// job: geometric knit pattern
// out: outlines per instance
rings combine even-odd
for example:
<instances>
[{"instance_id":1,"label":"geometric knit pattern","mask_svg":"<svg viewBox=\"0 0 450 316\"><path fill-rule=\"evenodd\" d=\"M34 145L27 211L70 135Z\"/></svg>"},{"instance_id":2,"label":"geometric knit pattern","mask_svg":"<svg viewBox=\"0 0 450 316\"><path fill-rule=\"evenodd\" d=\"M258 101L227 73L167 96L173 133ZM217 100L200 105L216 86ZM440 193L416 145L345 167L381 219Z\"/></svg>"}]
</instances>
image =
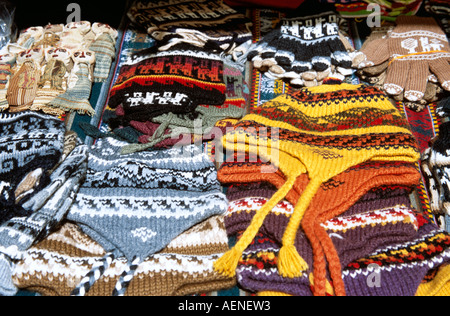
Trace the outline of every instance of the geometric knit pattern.
<instances>
[{"instance_id":1,"label":"geometric knit pattern","mask_svg":"<svg viewBox=\"0 0 450 316\"><path fill-rule=\"evenodd\" d=\"M222 216L214 216L185 232L175 239L162 251L145 259L136 271L136 275L131 282L125 295L136 296L183 296L229 288L235 285L235 278L224 278L213 270L213 262L228 250L228 238L226 234ZM66 223L60 230L54 233L37 245L29 249L14 267L13 278L15 285L19 288L33 290L43 295L52 296L69 296L76 286L89 271L95 271L95 267L101 266L106 254L103 248L87 236L75 225ZM115 258L109 266L103 272L97 282L83 295L92 296L110 296L117 281L127 265L127 260L123 258Z\"/></svg>"},{"instance_id":2,"label":"geometric knit pattern","mask_svg":"<svg viewBox=\"0 0 450 316\"><path fill-rule=\"evenodd\" d=\"M95 112L91 105L89 101L90 95L91 93L92 83L89 78L89 67L88 63L79 63L79 69L76 74L78 78L77 82L73 88L69 88L65 93L58 96L49 103L50 106L55 107L62 110L71 112L75 111L81 114L86 114L93 115Z\"/></svg>"},{"instance_id":3,"label":"geometric knit pattern","mask_svg":"<svg viewBox=\"0 0 450 316\"><path fill-rule=\"evenodd\" d=\"M179 114L193 112L197 106L202 104L211 105L222 105L225 100L226 87L223 77L223 62L217 54L208 52L187 44L180 44L166 52L154 52L150 49L150 54L141 53L136 58L131 58L122 65L119 75L110 92L109 106L116 109L121 103L127 120L145 121L162 114L171 112Z\"/></svg>"},{"instance_id":4,"label":"geometric knit pattern","mask_svg":"<svg viewBox=\"0 0 450 316\"><path fill-rule=\"evenodd\" d=\"M420 157L416 142L405 119L383 92L376 88L360 85L326 85L301 90L291 94L281 96L256 108L235 125L234 130L228 132L223 139L223 144L227 154L237 152L243 153L247 152L264 156L286 176L286 182L257 213L248 229L233 249L216 263L216 268L227 275L232 275L241 252L245 250L263 223L271 208L287 196L300 176L306 174L310 180L296 203L296 209L287 226L283 239L282 256L279 262L282 275L294 277L307 266L294 247L296 233L301 225L312 228L321 211L320 207L313 211L308 208L322 185L352 167L371 161L391 161L417 163Z\"/></svg>"},{"instance_id":5,"label":"geometric knit pattern","mask_svg":"<svg viewBox=\"0 0 450 316\"><path fill-rule=\"evenodd\" d=\"M48 115L31 112L23 112L15 114L0 114L0 181L1 185L0 190L0 208L8 207L9 212L2 212L0 219L0 223L15 216L12 206L15 204L15 197L14 193L17 187L24 177L31 172L40 167L44 172L54 167L61 157L64 145L64 141L65 127L63 122L54 117ZM45 176L41 181L40 187L44 186L48 180L48 176Z\"/></svg>"},{"instance_id":6,"label":"geometric knit pattern","mask_svg":"<svg viewBox=\"0 0 450 316\"><path fill-rule=\"evenodd\" d=\"M158 1L138 0L133 2L127 14L130 19L142 30L159 40L167 41L173 39L177 42L195 43L195 45L201 47L205 46L208 42L213 43L225 50L233 49L238 46L252 39L252 35L250 28L251 22L245 15L230 7L222 1L204 0L170 0Z\"/></svg>"},{"instance_id":7,"label":"geometric knit pattern","mask_svg":"<svg viewBox=\"0 0 450 316\"><path fill-rule=\"evenodd\" d=\"M256 66L267 64L272 59L277 66L282 67L281 76L287 78L301 80L303 73L310 71L315 71L319 72L330 71L332 65L337 67L346 74L345 70L351 73L351 69L352 61L344 45L339 36L338 16L330 11L322 14L303 18L287 19L283 19L280 28L268 35L269 41L265 40L261 42L264 47L256 47L256 52L249 55L249 59L261 61Z\"/></svg>"},{"instance_id":8,"label":"geometric knit pattern","mask_svg":"<svg viewBox=\"0 0 450 316\"><path fill-rule=\"evenodd\" d=\"M448 63L450 56L450 48L448 40L446 36L437 23L434 18L429 18L402 16L397 19L397 25L387 38L382 38L371 42L362 52L366 55L367 59L359 65L359 69L379 65L388 61L387 76L383 86L384 90L390 95L397 96L404 92L405 99L414 102L419 100L424 97L429 76L433 74L437 77L440 86L445 90L450 91L450 67Z\"/></svg>"},{"instance_id":9,"label":"geometric knit pattern","mask_svg":"<svg viewBox=\"0 0 450 316\"><path fill-rule=\"evenodd\" d=\"M195 146L191 146L159 151L145 152L127 155L120 155L120 150L126 143L107 138L99 141L90 151L87 178L80 189L75 202L68 215L68 219L80 225L84 231L98 242L109 252L114 252L116 256L125 255L130 261L135 257L143 258L162 249L175 237L195 224L213 215L222 214L226 211L226 198L220 191L215 169L211 162Z\"/></svg>"}]
</instances>

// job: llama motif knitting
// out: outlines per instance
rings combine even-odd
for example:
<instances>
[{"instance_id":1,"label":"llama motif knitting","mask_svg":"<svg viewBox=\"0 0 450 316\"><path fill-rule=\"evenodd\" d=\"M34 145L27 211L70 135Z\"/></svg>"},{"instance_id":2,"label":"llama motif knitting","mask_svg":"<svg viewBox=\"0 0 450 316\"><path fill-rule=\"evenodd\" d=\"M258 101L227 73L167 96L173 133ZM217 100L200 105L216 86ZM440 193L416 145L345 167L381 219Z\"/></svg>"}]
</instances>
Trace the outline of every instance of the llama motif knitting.
<instances>
[{"instance_id":1,"label":"llama motif knitting","mask_svg":"<svg viewBox=\"0 0 450 316\"><path fill-rule=\"evenodd\" d=\"M89 101L92 87L92 82L90 78L90 71L91 67L95 62L95 53L88 50L81 50L73 52L75 74L77 79L75 86L71 87L69 86L67 90L64 94L58 96L49 103L53 107L61 109L65 111L71 112L75 111L81 114L95 115L95 111L92 107Z\"/></svg>"}]
</instances>

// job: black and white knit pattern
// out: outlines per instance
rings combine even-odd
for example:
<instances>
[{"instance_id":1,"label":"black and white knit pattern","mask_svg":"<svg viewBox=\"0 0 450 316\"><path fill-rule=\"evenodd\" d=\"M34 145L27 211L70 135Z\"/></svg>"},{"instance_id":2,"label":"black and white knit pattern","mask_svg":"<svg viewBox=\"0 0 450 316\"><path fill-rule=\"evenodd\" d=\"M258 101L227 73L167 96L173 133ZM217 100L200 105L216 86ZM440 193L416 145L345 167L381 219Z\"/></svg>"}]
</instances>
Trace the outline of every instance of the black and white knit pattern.
<instances>
[{"instance_id":1,"label":"black and white knit pattern","mask_svg":"<svg viewBox=\"0 0 450 316\"><path fill-rule=\"evenodd\" d=\"M18 185L28 173L40 168L45 172L55 166L60 159L63 151L64 145L65 126L63 122L53 116L31 112L22 112L14 114L0 114L0 224L10 219L16 215L12 209L15 202L14 192ZM41 182L42 186L46 185L49 180L44 178Z\"/></svg>"}]
</instances>

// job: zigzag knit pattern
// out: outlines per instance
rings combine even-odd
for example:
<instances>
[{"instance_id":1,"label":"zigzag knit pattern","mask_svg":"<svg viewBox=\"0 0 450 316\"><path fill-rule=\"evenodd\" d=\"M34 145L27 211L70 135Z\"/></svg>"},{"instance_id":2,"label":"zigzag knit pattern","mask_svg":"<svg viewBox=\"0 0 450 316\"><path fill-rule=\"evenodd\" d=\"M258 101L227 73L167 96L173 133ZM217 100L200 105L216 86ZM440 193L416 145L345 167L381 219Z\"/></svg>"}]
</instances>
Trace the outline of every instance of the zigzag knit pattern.
<instances>
[{"instance_id":1,"label":"zigzag knit pattern","mask_svg":"<svg viewBox=\"0 0 450 316\"><path fill-rule=\"evenodd\" d=\"M65 127L63 122L52 116L31 112L22 112L15 114L0 114L0 181L1 185L0 192L1 209L7 207L8 212L1 212L0 223L14 216L11 206L15 204L14 190L27 174L39 168L46 171L54 167L61 157L64 146L64 141ZM40 187L43 187L48 179L44 176Z\"/></svg>"},{"instance_id":2,"label":"zigzag knit pattern","mask_svg":"<svg viewBox=\"0 0 450 316\"><path fill-rule=\"evenodd\" d=\"M223 76L224 67L223 63L218 55L202 51L190 45L178 45L167 52L152 53L130 60L123 65L119 75L110 93L109 105L114 108L122 104L126 116L132 120L143 121L162 114L171 112L176 113L190 113L199 105L203 104L212 105L222 105L225 101L226 86ZM135 117L130 117L131 113Z\"/></svg>"},{"instance_id":3,"label":"zigzag knit pattern","mask_svg":"<svg viewBox=\"0 0 450 316\"><path fill-rule=\"evenodd\" d=\"M199 222L214 215L222 214L226 211L227 203L225 196L221 193L214 166L197 147L192 146L126 155L120 155L121 148L127 144L109 138L100 140L91 151L88 166L87 179L80 189L75 203L67 218L78 223L85 232L101 244L104 248L118 256L124 255L131 261L135 257L143 258L162 249L179 234Z\"/></svg>"}]
</instances>

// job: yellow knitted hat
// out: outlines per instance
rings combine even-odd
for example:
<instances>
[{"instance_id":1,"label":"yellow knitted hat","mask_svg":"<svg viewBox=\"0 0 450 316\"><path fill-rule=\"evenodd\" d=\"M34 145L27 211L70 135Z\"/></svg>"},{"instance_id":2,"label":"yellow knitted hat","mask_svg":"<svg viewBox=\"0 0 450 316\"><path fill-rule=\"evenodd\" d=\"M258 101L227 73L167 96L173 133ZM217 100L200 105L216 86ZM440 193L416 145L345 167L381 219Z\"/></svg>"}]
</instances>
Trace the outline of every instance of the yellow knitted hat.
<instances>
[{"instance_id":1,"label":"yellow knitted hat","mask_svg":"<svg viewBox=\"0 0 450 316\"><path fill-rule=\"evenodd\" d=\"M223 147L228 150L249 152L277 157L278 161L272 161L287 177L286 182L258 212L238 243L215 264L216 270L228 276L234 276L239 258L258 232L270 210L282 200L293 187L298 176L306 172L310 181L296 205L295 209L284 235L279 256L278 266L281 276L293 278L300 276L308 267L295 248L294 241L304 215L316 193L322 184L353 166L369 161L399 161L415 163L420 157L416 142L405 119L381 90L371 86L343 84L339 85L324 85L312 88L307 88L293 94L281 96L257 108L238 123L233 131L226 134L223 139Z\"/></svg>"}]
</instances>

